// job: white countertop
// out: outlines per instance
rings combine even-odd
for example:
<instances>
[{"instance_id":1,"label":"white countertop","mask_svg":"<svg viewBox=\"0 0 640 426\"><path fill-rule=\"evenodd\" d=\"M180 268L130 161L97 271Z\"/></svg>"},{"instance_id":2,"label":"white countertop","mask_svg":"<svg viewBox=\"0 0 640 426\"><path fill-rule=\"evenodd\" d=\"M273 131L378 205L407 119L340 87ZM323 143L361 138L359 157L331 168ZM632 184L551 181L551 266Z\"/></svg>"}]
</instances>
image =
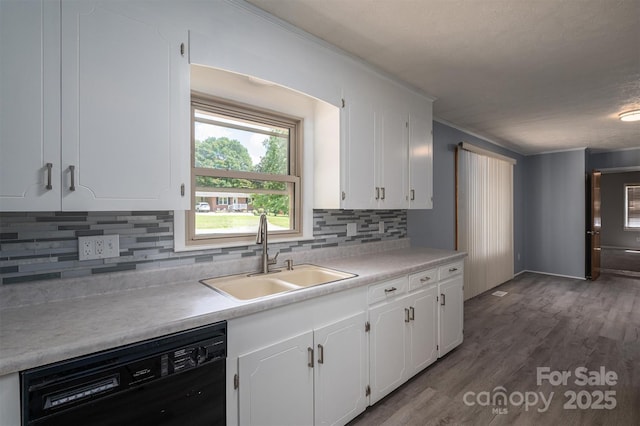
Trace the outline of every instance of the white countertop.
<instances>
[{"instance_id":1,"label":"white countertop","mask_svg":"<svg viewBox=\"0 0 640 426\"><path fill-rule=\"evenodd\" d=\"M423 248L405 248L391 251L312 262L318 265L354 273L359 276L334 283L320 285L243 303L224 296L195 280L177 282L164 285L18 307L0 310L0 376L11 373L115 347L273 308L419 271L464 258L467 254L458 252Z\"/></svg>"}]
</instances>

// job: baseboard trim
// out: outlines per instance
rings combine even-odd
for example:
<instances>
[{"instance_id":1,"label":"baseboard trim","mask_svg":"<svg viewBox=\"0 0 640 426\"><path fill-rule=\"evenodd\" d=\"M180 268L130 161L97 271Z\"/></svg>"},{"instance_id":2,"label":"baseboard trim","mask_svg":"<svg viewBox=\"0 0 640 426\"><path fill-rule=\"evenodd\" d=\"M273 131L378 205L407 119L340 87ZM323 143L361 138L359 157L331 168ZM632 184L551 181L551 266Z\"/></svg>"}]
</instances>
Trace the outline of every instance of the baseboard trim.
<instances>
[{"instance_id":1,"label":"baseboard trim","mask_svg":"<svg viewBox=\"0 0 640 426\"><path fill-rule=\"evenodd\" d=\"M525 270L518 273L520 274L525 272L529 272L544 275L555 276L564 278L577 279L581 280L585 280L588 278L584 277L574 276L569 275L559 274L547 272L531 270Z\"/></svg>"}]
</instances>

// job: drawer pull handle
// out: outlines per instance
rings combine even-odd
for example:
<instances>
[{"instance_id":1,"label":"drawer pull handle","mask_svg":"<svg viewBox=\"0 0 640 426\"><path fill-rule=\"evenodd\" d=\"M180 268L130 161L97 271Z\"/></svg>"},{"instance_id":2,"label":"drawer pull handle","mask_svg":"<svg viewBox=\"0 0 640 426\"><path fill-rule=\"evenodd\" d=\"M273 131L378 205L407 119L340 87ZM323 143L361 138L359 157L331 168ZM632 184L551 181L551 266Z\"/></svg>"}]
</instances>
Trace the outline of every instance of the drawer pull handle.
<instances>
[{"instance_id":1,"label":"drawer pull handle","mask_svg":"<svg viewBox=\"0 0 640 426\"><path fill-rule=\"evenodd\" d=\"M314 352L313 348L309 347L308 348L308 356L309 354L308 361L308 367L313 368L314 366Z\"/></svg>"},{"instance_id":2,"label":"drawer pull handle","mask_svg":"<svg viewBox=\"0 0 640 426\"><path fill-rule=\"evenodd\" d=\"M378 187L375 188L376 194L375 199L378 200L380 199L380 188Z\"/></svg>"},{"instance_id":3,"label":"drawer pull handle","mask_svg":"<svg viewBox=\"0 0 640 426\"><path fill-rule=\"evenodd\" d=\"M408 323L410 322L410 313L408 308L405 308L405 322Z\"/></svg>"},{"instance_id":4,"label":"drawer pull handle","mask_svg":"<svg viewBox=\"0 0 640 426\"><path fill-rule=\"evenodd\" d=\"M74 191L76 190L75 183L75 167L74 165L70 165L69 168L70 174L71 184L69 188L70 191Z\"/></svg>"},{"instance_id":5,"label":"drawer pull handle","mask_svg":"<svg viewBox=\"0 0 640 426\"><path fill-rule=\"evenodd\" d=\"M395 292L397 289L396 287L392 287L388 289L385 289L384 292L388 294L389 293Z\"/></svg>"},{"instance_id":6,"label":"drawer pull handle","mask_svg":"<svg viewBox=\"0 0 640 426\"><path fill-rule=\"evenodd\" d=\"M414 319L415 321L415 312L414 307L410 307L409 310L409 319L413 321Z\"/></svg>"},{"instance_id":7,"label":"drawer pull handle","mask_svg":"<svg viewBox=\"0 0 640 426\"><path fill-rule=\"evenodd\" d=\"M410 195L410 200L413 201L415 200L415 191L416 190L412 189L410 191L411 197Z\"/></svg>"},{"instance_id":8,"label":"drawer pull handle","mask_svg":"<svg viewBox=\"0 0 640 426\"><path fill-rule=\"evenodd\" d=\"M318 364L323 364L324 362L324 349L323 345L319 344L317 345L319 354L318 361L317 359Z\"/></svg>"},{"instance_id":9,"label":"drawer pull handle","mask_svg":"<svg viewBox=\"0 0 640 426\"><path fill-rule=\"evenodd\" d=\"M458 268L454 268L456 267L452 268L449 268L449 272L454 272L458 270Z\"/></svg>"},{"instance_id":10,"label":"drawer pull handle","mask_svg":"<svg viewBox=\"0 0 640 426\"><path fill-rule=\"evenodd\" d=\"M51 163L46 163L47 173L47 183L46 188L47 190L51 190L52 188L52 170L53 164Z\"/></svg>"},{"instance_id":11,"label":"drawer pull handle","mask_svg":"<svg viewBox=\"0 0 640 426\"><path fill-rule=\"evenodd\" d=\"M383 187L381 187L381 199L384 200L385 198L385 188Z\"/></svg>"},{"instance_id":12,"label":"drawer pull handle","mask_svg":"<svg viewBox=\"0 0 640 426\"><path fill-rule=\"evenodd\" d=\"M447 305L446 304L445 298L445 294L442 294L441 292L441 303L439 303L443 306Z\"/></svg>"},{"instance_id":13,"label":"drawer pull handle","mask_svg":"<svg viewBox=\"0 0 640 426\"><path fill-rule=\"evenodd\" d=\"M432 278L427 276L420 279L421 284L422 283L423 283L427 282Z\"/></svg>"}]
</instances>

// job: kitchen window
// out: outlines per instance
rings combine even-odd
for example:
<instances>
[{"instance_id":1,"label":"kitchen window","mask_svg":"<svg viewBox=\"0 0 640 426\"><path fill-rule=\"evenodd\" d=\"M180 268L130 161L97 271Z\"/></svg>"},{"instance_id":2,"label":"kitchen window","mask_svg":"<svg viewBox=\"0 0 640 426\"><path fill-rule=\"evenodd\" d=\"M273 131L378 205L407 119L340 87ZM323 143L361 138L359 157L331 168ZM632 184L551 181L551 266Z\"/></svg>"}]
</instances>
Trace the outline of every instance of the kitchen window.
<instances>
[{"instance_id":1,"label":"kitchen window","mask_svg":"<svg viewBox=\"0 0 640 426\"><path fill-rule=\"evenodd\" d=\"M191 111L192 127L191 149L192 157L192 194L193 206L200 200L210 203L211 210L207 212L196 211L194 207L187 215L188 239L187 244L192 245L226 242L252 243L257 231L260 213L267 213L270 234L285 237L297 237L302 235L301 222L301 175L300 170L302 123L299 119L198 94L193 94Z\"/></svg>"},{"instance_id":2,"label":"kitchen window","mask_svg":"<svg viewBox=\"0 0 640 426\"><path fill-rule=\"evenodd\" d=\"M640 230L640 184L625 184L625 219L624 223L627 230Z\"/></svg>"}]
</instances>

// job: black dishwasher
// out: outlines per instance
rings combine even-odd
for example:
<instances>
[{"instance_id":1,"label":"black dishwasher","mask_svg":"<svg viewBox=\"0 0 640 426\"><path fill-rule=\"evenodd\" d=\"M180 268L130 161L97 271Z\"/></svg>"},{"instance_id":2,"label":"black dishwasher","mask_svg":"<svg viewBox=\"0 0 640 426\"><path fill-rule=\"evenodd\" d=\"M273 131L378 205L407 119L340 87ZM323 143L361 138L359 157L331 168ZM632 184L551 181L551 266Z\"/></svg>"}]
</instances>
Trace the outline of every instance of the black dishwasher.
<instances>
[{"instance_id":1,"label":"black dishwasher","mask_svg":"<svg viewBox=\"0 0 640 426\"><path fill-rule=\"evenodd\" d=\"M76 425L99 426L150 425L157 426L190 425L197 426L224 425L226 421L225 381L226 377L226 321L210 325L30 370L21 372L22 425Z\"/></svg>"}]
</instances>

